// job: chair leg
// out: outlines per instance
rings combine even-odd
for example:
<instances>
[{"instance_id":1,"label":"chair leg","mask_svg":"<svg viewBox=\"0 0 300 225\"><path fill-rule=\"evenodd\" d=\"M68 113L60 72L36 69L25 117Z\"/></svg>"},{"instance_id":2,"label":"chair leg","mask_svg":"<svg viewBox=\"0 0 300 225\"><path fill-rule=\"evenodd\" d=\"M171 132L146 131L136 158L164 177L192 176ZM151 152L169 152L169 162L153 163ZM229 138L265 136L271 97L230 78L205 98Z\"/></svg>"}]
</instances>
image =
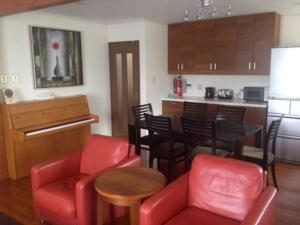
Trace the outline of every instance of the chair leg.
<instances>
[{"instance_id":1,"label":"chair leg","mask_svg":"<svg viewBox=\"0 0 300 225\"><path fill-rule=\"evenodd\" d=\"M167 180L168 178L168 182L169 184L172 180L173 176L173 167L174 163L173 160L168 160L168 176Z\"/></svg>"},{"instance_id":2,"label":"chair leg","mask_svg":"<svg viewBox=\"0 0 300 225\"><path fill-rule=\"evenodd\" d=\"M273 182L274 186L278 189L278 186L276 178L275 165L275 164L274 162L271 166L272 174Z\"/></svg>"},{"instance_id":3,"label":"chair leg","mask_svg":"<svg viewBox=\"0 0 300 225\"><path fill-rule=\"evenodd\" d=\"M149 155L149 168L153 168L153 163L154 157L152 153L151 152L150 150Z\"/></svg>"},{"instance_id":4,"label":"chair leg","mask_svg":"<svg viewBox=\"0 0 300 225\"><path fill-rule=\"evenodd\" d=\"M157 167L158 171L161 171L161 167L160 160L161 159L157 158Z\"/></svg>"}]
</instances>

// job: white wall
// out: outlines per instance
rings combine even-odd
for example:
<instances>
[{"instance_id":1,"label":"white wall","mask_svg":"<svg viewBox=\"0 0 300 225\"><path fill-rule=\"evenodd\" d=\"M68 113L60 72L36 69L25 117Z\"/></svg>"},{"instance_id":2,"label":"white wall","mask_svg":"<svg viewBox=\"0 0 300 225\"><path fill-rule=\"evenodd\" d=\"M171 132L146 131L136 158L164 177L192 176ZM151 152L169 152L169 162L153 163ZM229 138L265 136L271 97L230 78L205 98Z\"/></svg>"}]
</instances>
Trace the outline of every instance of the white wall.
<instances>
[{"instance_id":1,"label":"white wall","mask_svg":"<svg viewBox=\"0 0 300 225\"><path fill-rule=\"evenodd\" d=\"M146 65L147 101L152 103L154 113L159 114L162 112L162 107L161 98L167 94L172 87L172 81L173 77L167 75L168 61L168 57L167 53L168 51L167 47L168 45L167 41L168 33L167 26L150 22L145 22L146 28Z\"/></svg>"},{"instance_id":2,"label":"white wall","mask_svg":"<svg viewBox=\"0 0 300 225\"><path fill-rule=\"evenodd\" d=\"M0 31L1 32L4 49L0 49L1 54L1 61L4 59L5 68L0 66L0 74L20 74L20 82L16 84L10 83L4 86L14 89L19 100L35 99L38 94L44 92L51 92L58 96L62 96L78 94L85 94L88 96L90 109L92 113L98 114L101 118L101 123L93 126L94 132L105 134L111 134L110 115L110 87L108 63L107 28L107 26L85 21L78 19L34 13L25 13L1 18L2 27ZM81 31L82 38L82 53L84 81L84 86L54 88L48 89L34 89L33 80L33 69L29 25Z\"/></svg>"},{"instance_id":3,"label":"white wall","mask_svg":"<svg viewBox=\"0 0 300 225\"><path fill-rule=\"evenodd\" d=\"M280 45L283 46L300 46L300 30L299 26L300 22L300 15L296 15L292 16L282 16L281 19L281 24L280 41Z\"/></svg>"}]
</instances>

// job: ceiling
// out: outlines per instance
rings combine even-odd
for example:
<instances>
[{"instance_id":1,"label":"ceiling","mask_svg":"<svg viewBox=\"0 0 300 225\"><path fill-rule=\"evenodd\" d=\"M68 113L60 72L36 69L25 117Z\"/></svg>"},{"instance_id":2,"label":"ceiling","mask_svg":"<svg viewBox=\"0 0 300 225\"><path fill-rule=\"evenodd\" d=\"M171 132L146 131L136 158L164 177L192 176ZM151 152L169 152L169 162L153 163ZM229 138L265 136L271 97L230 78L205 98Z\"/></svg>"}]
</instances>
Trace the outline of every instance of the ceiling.
<instances>
[{"instance_id":1,"label":"ceiling","mask_svg":"<svg viewBox=\"0 0 300 225\"><path fill-rule=\"evenodd\" d=\"M48 8L40 10L42 12L52 13L67 16L77 17L102 23L107 24L122 23L144 19L164 24L183 21L182 20L185 8L193 8L201 5L200 0L84 0L77 2ZM250 14L254 13L275 11L283 15L291 15L300 14L300 0L231 0L235 15ZM229 0L215 0L216 3L220 1L224 2Z\"/></svg>"}]
</instances>

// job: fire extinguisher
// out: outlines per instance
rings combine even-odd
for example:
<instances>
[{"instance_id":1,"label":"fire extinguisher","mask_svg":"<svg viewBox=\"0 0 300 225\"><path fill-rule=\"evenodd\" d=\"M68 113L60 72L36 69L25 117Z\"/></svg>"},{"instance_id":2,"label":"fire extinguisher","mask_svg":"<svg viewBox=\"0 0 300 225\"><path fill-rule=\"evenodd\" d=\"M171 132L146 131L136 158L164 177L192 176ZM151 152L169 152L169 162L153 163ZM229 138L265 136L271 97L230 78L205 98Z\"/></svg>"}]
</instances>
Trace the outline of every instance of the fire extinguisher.
<instances>
[{"instance_id":1,"label":"fire extinguisher","mask_svg":"<svg viewBox=\"0 0 300 225\"><path fill-rule=\"evenodd\" d=\"M175 92L177 96L181 97L183 94L183 85L182 78L179 74L179 77L178 75L175 81Z\"/></svg>"}]
</instances>

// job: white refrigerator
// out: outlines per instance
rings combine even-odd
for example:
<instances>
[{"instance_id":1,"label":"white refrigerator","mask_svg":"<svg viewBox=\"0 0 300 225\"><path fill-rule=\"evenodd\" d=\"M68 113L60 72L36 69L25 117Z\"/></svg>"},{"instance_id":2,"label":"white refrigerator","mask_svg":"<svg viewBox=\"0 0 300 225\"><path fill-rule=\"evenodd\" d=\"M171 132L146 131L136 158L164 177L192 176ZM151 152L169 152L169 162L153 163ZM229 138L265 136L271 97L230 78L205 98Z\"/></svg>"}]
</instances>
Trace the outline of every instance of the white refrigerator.
<instances>
[{"instance_id":1,"label":"white refrigerator","mask_svg":"<svg viewBox=\"0 0 300 225\"><path fill-rule=\"evenodd\" d=\"M300 164L300 47L293 47L289 48L272 48L270 86L269 90L268 121L269 123L274 119L281 117L283 118L277 137L276 150L276 158L279 160L296 164Z\"/></svg>"}]
</instances>

